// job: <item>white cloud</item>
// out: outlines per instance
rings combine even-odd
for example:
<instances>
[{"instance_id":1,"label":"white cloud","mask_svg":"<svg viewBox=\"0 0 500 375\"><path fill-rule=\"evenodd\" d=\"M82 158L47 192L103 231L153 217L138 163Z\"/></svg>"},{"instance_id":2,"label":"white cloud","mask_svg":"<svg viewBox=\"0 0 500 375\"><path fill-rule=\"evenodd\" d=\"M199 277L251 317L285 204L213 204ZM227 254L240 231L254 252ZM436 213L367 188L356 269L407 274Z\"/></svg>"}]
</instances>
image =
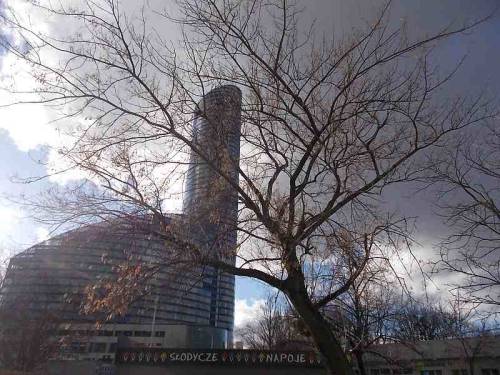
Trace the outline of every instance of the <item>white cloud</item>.
<instances>
[{"instance_id":1,"label":"white cloud","mask_svg":"<svg viewBox=\"0 0 500 375\"><path fill-rule=\"evenodd\" d=\"M2 120L0 123L0 127L6 130L14 141L16 145L20 150L25 152L33 149L43 144L47 144L56 137L55 131L49 124L50 119L47 111L41 104L19 104L0 108L0 116ZM26 64L13 57L10 53L3 57L1 74L0 79L2 86L8 85L11 76L15 81L16 88L24 90L29 90L32 86L31 78L27 72L29 68ZM0 105L6 105L18 101L30 100L29 98L21 96L16 96L6 91L0 91Z\"/></svg>"},{"instance_id":2,"label":"white cloud","mask_svg":"<svg viewBox=\"0 0 500 375\"><path fill-rule=\"evenodd\" d=\"M262 299L237 299L235 303L235 328L240 327L252 320L256 318L259 313L264 305L265 301Z\"/></svg>"},{"instance_id":3,"label":"white cloud","mask_svg":"<svg viewBox=\"0 0 500 375\"><path fill-rule=\"evenodd\" d=\"M49 239L50 235L50 233L46 228L42 227L37 227L35 231L37 240L39 242L45 241L45 240Z\"/></svg>"},{"instance_id":4,"label":"white cloud","mask_svg":"<svg viewBox=\"0 0 500 375\"><path fill-rule=\"evenodd\" d=\"M6 130L19 149L25 152L36 148L41 145L50 144L57 136L55 129L50 123L52 119L47 108L40 104L33 103L20 105L6 106L13 103L26 102L35 102L39 98L32 94L37 86L36 81L31 73L33 67L26 62L10 53L1 56L2 61L0 75L0 107L0 127ZM48 24L32 8L28 8L29 3L25 1L11 0L5 2L5 9L11 9L23 21L30 21L36 32L47 32ZM17 33L13 32L8 35L13 45L18 45L22 43ZM43 51L44 59L53 60L54 56L49 56ZM9 91L17 91L16 95Z\"/></svg>"},{"instance_id":5,"label":"white cloud","mask_svg":"<svg viewBox=\"0 0 500 375\"><path fill-rule=\"evenodd\" d=\"M16 237L18 228L21 223L22 217L22 212L14 207L4 206L0 206L0 267L7 265L5 264L6 260L12 256L15 252L15 247L12 240Z\"/></svg>"},{"instance_id":6,"label":"white cloud","mask_svg":"<svg viewBox=\"0 0 500 375\"><path fill-rule=\"evenodd\" d=\"M0 208L0 238L4 237L4 241L9 235L16 227L19 223L21 219L21 212L17 209L10 207L5 206Z\"/></svg>"}]
</instances>

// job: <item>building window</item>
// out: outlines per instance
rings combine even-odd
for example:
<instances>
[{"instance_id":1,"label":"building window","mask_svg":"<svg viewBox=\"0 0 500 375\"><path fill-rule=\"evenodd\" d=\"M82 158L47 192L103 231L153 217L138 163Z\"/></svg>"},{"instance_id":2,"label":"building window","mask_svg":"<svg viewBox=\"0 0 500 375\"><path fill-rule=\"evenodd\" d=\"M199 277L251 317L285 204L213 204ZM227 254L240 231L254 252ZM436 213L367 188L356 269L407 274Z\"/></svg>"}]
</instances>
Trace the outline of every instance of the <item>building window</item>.
<instances>
[{"instance_id":1,"label":"building window","mask_svg":"<svg viewBox=\"0 0 500 375\"><path fill-rule=\"evenodd\" d=\"M96 336L113 336L113 331L107 330L98 330L96 334L98 335Z\"/></svg>"},{"instance_id":2,"label":"building window","mask_svg":"<svg viewBox=\"0 0 500 375\"><path fill-rule=\"evenodd\" d=\"M151 336L151 332L147 331L134 331L134 336L137 337L149 337Z\"/></svg>"},{"instance_id":3,"label":"building window","mask_svg":"<svg viewBox=\"0 0 500 375\"><path fill-rule=\"evenodd\" d=\"M156 332L155 333L155 337L165 337L165 331L158 331Z\"/></svg>"},{"instance_id":4,"label":"building window","mask_svg":"<svg viewBox=\"0 0 500 375\"><path fill-rule=\"evenodd\" d=\"M106 351L106 343L92 343L90 348L90 352L97 353L105 353Z\"/></svg>"},{"instance_id":5,"label":"building window","mask_svg":"<svg viewBox=\"0 0 500 375\"><path fill-rule=\"evenodd\" d=\"M396 368L398 369L393 369L392 372L393 375L408 374L412 374L413 372L412 368Z\"/></svg>"},{"instance_id":6,"label":"building window","mask_svg":"<svg viewBox=\"0 0 500 375\"><path fill-rule=\"evenodd\" d=\"M486 369L481 369L481 375L500 375L498 369L490 368L484 368Z\"/></svg>"},{"instance_id":7,"label":"building window","mask_svg":"<svg viewBox=\"0 0 500 375\"><path fill-rule=\"evenodd\" d=\"M434 370L422 370L420 373L420 375L442 375L442 370L438 369Z\"/></svg>"},{"instance_id":8,"label":"building window","mask_svg":"<svg viewBox=\"0 0 500 375\"><path fill-rule=\"evenodd\" d=\"M78 342L72 342L70 348L71 352L76 353L84 353L87 351L87 347L86 343Z\"/></svg>"},{"instance_id":9,"label":"building window","mask_svg":"<svg viewBox=\"0 0 500 375\"><path fill-rule=\"evenodd\" d=\"M452 371L452 375L468 375L468 370L466 369L453 369Z\"/></svg>"}]
</instances>

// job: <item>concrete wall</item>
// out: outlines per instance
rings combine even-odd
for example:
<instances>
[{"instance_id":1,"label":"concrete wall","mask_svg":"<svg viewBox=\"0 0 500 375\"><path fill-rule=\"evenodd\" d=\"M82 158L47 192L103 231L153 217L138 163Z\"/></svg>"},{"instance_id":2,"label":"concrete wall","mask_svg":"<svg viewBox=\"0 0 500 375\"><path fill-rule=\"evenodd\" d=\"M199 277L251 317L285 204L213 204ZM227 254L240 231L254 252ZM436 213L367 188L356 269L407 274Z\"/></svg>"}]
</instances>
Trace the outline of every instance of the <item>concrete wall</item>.
<instances>
[{"instance_id":1,"label":"concrete wall","mask_svg":"<svg viewBox=\"0 0 500 375\"><path fill-rule=\"evenodd\" d=\"M51 362L50 361L48 374L51 375L97 375L98 362L94 361L55 361Z\"/></svg>"},{"instance_id":2,"label":"concrete wall","mask_svg":"<svg viewBox=\"0 0 500 375\"><path fill-rule=\"evenodd\" d=\"M315 368L295 368L291 367L271 368L224 366L176 365L164 367L155 366L133 365L128 364L115 366L113 371L103 368L99 371L99 366L97 362L85 361L60 361L51 363L48 375L150 375L231 375L235 374L244 375L327 375L323 369Z\"/></svg>"},{"instance_id":3,"label":"concrete wall","mask_svg":"<svg viewBox=\"0 0 500 375\"><path fill-rule=\"evenodd\" d=\"M190 375L194 374L199 375L234 375L232 374L244 375L326 375L326 373L323 369L313 368L295 368L291 367L273 368L248 368L242 367L204 366L182 366L160 367L137 366L129 365L124 366L118 366L117 369L116 375Z\"/></svg>"}]
</instances>

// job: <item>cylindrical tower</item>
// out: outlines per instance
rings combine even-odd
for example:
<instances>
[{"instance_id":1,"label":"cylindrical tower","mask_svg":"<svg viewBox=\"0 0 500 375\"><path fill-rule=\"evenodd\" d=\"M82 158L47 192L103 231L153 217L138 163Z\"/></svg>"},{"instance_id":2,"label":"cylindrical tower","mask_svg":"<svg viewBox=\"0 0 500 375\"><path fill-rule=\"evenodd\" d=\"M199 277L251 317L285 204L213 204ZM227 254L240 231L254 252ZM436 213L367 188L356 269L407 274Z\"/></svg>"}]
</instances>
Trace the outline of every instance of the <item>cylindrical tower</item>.
<instances>
[{"instance_id":1,"label":"cylindrical tower","mask_svg":"<svg viewBox=\"0 0 500 375\"><path fill-rule=\"evenodd\" d=\"M159 347L224 348L231 345L234 320L234 276L222 272L216 268L194 264L183 269L167 263L170 246L161 239L151 235L153 225L148 217L97 223L64 233L31 247L11 260L5 281L0 289L0 309L20 306L34 318L48 312L55 315L61 323L69 323L74 326L90 324L102 315L81 315L80 307L85 299L85 288L99 280L112 283L116 281L116 266L135 262L146 265L158 263L166 265L148 281L142 297L131 303L126 312L106 322L106 332L114 338L113 343L120 347L154 343ZM223 86L213 90L204 96L193 124L193 142L198 152L193 152L188 173L183 215L164 218L166 224L177 222L184 224L187 218L188 227L181 227L179 235L185 235L209 254L231 264L235 263L236 233L238 198L237 193L241 119L241 91L235 86Z\"/></svg>"},{"instance_id":2,"label":"cylindrical tower","mask_svg":"<svg viewBox=\"0 0 500 375\"><path fill-rule=\"evenodd\" d=\"M193 121L193 142L200 152L192 152L187 176L186 193L184 203L184 212L189 218L191 223L202 231L201 240L208 246L219 252L228 251L230 255L236 244L236 230L238 199L238 195L235 188L238 184L238 170L240 151L241 110L241 92L237 87L228 85L219 87L207 93L198 104L199 109Z\"/></svg>"},{"instance_id":3,"label":"cylindrical tower","mask_svg":"<svg viewBox=\"0 0 500 375\"><path fill-rule=\"evenodd\" d=\"M240 153L241 113L241 92L236 86L221 86L207 93L198 104L198 111L194 119L192 141L199 152L192 151L188 171L184 204L184 212L190 224L190 235L209 256L234 264L237 239L237 227L238 193L235 187L238 185L238 169ZM204 270L204 278L209 282L211 294L210 313L210 326L227 329L228 312L232 312L230 319L234 322L234 276L207 266ZM230 343L233 337L228 337Z\"/></svg>"},{"instance_id":4,"label":"cylindrical tower","mask_svg":"<svg viewBox=\"0 0 500 375\"><path fill-rule=\"evenodd\" d=\"M155 343L155 346L170 348L225 348L231 345L234 315L233 282L223 289L223 279L212 277L213 271L208 275L203 268L195 265L180 268L166 263L166 254L172 249L160 239L150 235L149 220L104 222L79 228L62 234L35 245L12 258L0 291L0 311L18 311L30 319L46 319L51 316L59 324L68 324L75 330L92 329L98 319L111 336L118 337L119 348ZM112 283L116 282L116 267L136 262L145 266L157 263L165 266L143 285L149 292L136 294L137 299L122 313L107 321L105 314L82 314L81 308L85 300L86 288L100 280ZM0 334L6 322L0 321ZM83 342L91 342L93 338L87 337ZM176 218L165 217L167 223ZM214 299L214 286L217 292Z\"/></svg>"}]
</instances>

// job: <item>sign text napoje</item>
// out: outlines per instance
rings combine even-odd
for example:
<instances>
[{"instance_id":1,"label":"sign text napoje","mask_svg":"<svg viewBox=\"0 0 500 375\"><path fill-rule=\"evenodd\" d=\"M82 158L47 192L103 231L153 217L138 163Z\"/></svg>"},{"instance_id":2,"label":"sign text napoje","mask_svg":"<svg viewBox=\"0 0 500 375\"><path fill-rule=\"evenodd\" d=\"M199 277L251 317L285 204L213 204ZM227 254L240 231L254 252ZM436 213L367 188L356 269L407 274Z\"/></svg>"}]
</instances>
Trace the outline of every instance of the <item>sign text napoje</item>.
<instances>
[{"instance_id":1,"label":"sign text napoje","mask_svg":"<svg viewBox=\"0 0 500 375\"><path fill-rule=\"evenodd\" d=\"M117 353L117 363L131 363L149 365L187 364L216 365L279 366L316 367L321 366L321 358L318 353L310 351L269 351L247 350L196 350L174 349L152 349L148 348L138 349L129 350L122 350Z\"/></svg>"}]
</instances>

